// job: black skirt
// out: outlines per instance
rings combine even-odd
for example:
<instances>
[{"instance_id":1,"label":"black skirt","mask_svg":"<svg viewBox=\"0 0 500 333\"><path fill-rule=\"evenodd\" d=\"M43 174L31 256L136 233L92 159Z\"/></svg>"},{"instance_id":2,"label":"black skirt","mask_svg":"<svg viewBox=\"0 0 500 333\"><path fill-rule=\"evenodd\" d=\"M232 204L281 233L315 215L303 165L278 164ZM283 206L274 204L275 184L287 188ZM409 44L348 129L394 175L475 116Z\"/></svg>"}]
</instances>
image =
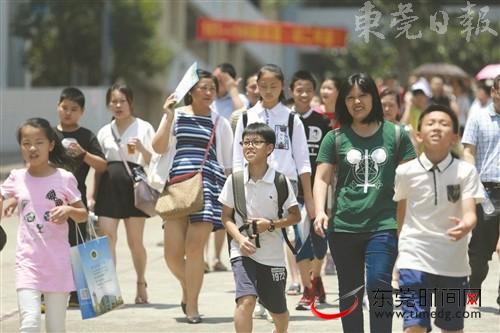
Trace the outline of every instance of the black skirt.
<instances>
[{"instance_id":1,"label":"black skirt","mask_svg":"<svg viewBox=\"0 0 500 333\"><path fill-rule=\"evenodd\" d=\"M114 218L119 219L133 217L150 217L134 206L134 193L132 180L121 161L108 162L107 169L102 175L100 181L96 197L95 214L99 216ZM139 165L128 161L130 170Z\"/></svg>"}]
</instances>

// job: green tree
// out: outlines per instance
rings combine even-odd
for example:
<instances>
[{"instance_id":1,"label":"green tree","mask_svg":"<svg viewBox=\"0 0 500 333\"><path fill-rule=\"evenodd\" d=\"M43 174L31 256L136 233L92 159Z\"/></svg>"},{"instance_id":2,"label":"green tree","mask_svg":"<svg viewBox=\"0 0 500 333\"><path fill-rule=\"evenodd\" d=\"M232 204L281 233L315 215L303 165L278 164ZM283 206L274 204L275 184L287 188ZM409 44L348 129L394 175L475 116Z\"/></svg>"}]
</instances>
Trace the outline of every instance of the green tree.
<instances>
[{"instance_id":1,"label":"green tree","mask_svg":"<svg viewBox=\"0 0 500 333\"><path fill-rule=\"evenodd\" d=\"M29 43L25 61L32 74L32 85L37 86L48 86L73 84L98 85L106 82L107 77L101 67L103 39L103 17L106 13L104 0L81 1L77 0L32 0L20 5L18 12L12 26L15 34L25 39ZM156 29L161 13L159 2L144 0L121 0L119 1L109 1L110 43L113 58L110 76L111 82L121 77L128 81L151 75L164 69L169 59L169 53L156 38Z\"/></svg>"},{"instance_id":2,"label":"green tree","mask_svg":"<svg viewBox=\"0 0 500 333\"><path fill-rule=\"evenodd\" d=\"M112 28L114 59L114 69L115 77L135 78L139 75L151 76L160 70L164 69L169 58L169 54L165 48L159 47L160 43L158 39L154 38L157 25L161 16L160 6L160 1L143 0L139 1L133 0L112 1Z\"/></svg>"}]
</instances>

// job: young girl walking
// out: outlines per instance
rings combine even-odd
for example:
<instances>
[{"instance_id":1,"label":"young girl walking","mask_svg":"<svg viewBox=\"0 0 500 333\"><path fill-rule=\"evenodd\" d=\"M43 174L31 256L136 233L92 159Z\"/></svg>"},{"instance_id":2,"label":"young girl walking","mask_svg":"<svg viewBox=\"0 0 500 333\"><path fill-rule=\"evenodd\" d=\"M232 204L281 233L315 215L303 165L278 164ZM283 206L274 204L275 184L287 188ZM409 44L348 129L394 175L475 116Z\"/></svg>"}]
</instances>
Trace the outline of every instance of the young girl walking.
<instances>
[{"instance_id":1,"label":"young girl walking","mask_svg":"<svg viewBox=\"0 0 500 333\"><path fill-rule=\"evenodd\" d=\"M78 221L87 221L87 211L81 200L81 195L77 187L77 182L73 174L56 166L68 165L69 159L55 132L47 120L40 118L31 118L23 123L18 130L17 136L26 168L12 170L9 176L0 187L0 212L3 207L3 200L13 197L17 200L20 225L18 231L16 257L16 286L20 318L20 332L41 332L41 297L43 293L46 306L46 332L65 332L65 317L69 292L74 290L70 256L70 246L68 242L68 218Z\"/></svg>"}]
</instances>

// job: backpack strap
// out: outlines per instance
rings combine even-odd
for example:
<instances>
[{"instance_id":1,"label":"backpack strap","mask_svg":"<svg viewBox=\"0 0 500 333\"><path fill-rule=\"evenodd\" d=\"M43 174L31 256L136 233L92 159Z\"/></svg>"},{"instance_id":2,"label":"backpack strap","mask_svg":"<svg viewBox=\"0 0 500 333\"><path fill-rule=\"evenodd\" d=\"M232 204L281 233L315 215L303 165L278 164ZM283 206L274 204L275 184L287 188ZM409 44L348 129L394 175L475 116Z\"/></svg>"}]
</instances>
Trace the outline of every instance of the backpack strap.
<instances>
[{"instance_id":1,"label":"backpack strap","mask_svg":"<svg viewBox=\"0 0 500 333\"><path fill-rule=\"evenodd\" d=\"M288 189L288 185L286 179L284 175L276 171L274 180L275 186L277 190L278 196L278 217L281 218L283 217L283 206L289 195ZM297 254L294 247L288 238L286 228L281 228L282 234L285 241L292 252L295 256Z\"/></svg>"},{"instance_id":2,"label":"backpack strap","mask_svg":"<svg viewBox=\"0 0 500 333\"><path fill-rule=\"evenodd\" d=\"M256 229L256 223L250 224L246 223L247 219L247 214L245 193L244 184L244 170L240 170L233 173L232 186L233 190L234 204L234 212L238 214L243 219L244 223L239 229L240 233L245 230L249 230L251 225L253 231L257 230ZM258 248L260 248L260 241L258 233L254 236L248 232L250 240L255 238L256 246ZM231 237L228 233L228 245L230 245ZM234 214L233 215L233 221L235 221Z\"/></svg>"},{"instance_id":3,"label":"backpack strap","mask_svg":"<svg viewBox=\"0 0 500 333\"><path fill-rule=\"evenodd\" d=\"M248 121L248 115L246 110L244 111L243 111L241 116L242 116L243 129L245 129L247 127Z\"/></svg>"},{"instance_id":4,"label":"backpack strap","mask_svg":"<svg viewBox=\"0 0 500 333\"><path fill-rule=\"evenodd\" d=\"M236 213L245 221L247 220L246 200L245 196L244 185L244 173L242 169L233 173L232 185L233 189L234 203L234 208Z\"/></svg>"},{"instance_id":5,"label":"backpack strap","mask_svg":"<svg viewBox=\"0 0 500 333\"><path fill-rule=\"evenodd\" d=\"M395 151L394 158L395 166L397 167L399 160L399 153L400 145L401 137L400 139L401 133L401 126L397 124L395 124Z\"/></svg>"},{"instance_id":6,"label":"backpack strap","mask_svg":"<svg viewBox=\"0 0 500 333\"><path fill-rule=\"evenodd\" d=\"M336 167L336 171L337 175L339 174L340 166L340 159L341 139L341 133L340 128L336 128L335 130L334 128L335 138L335 155Z\"/></svg>"},{"instance_id":7,"label":"backpack strap","mask_svg":"<svg viewBox=\"0 0 500 333\"><path fill-rule=\"evenodd\" d=\"M294 123L295 113L293 112L292 111L289 115L288 120L288 132L290 140L290 145L292 142L293 135Z\"/></svg>"}]
</instances>

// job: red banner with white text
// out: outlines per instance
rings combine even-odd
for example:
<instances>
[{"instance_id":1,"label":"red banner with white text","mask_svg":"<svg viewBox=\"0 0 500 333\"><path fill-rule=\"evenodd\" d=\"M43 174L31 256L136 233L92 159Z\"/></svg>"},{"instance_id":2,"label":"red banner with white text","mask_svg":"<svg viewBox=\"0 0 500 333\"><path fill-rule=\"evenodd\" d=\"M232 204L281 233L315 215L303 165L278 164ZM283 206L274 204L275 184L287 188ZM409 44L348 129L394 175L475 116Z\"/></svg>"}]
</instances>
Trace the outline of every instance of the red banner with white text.
<instances>
[{"instance_id":1,"label":"red banner with white text","mask_svg":"<svg viewBox=\"0 0 500 333\"><path fill-rule=\"evenodd\" d=\"M221 20L216 20L202 17L197 19L197 33L196 37L201 40L222 40L234 42L242 42L247 41L298 46L315 46L325 48L343 48L346 46L347 30L342 28L335 28L319 26L300 25L292 23L272 21L260 22L252 22Z\"/></svg>"}]
</instances>

